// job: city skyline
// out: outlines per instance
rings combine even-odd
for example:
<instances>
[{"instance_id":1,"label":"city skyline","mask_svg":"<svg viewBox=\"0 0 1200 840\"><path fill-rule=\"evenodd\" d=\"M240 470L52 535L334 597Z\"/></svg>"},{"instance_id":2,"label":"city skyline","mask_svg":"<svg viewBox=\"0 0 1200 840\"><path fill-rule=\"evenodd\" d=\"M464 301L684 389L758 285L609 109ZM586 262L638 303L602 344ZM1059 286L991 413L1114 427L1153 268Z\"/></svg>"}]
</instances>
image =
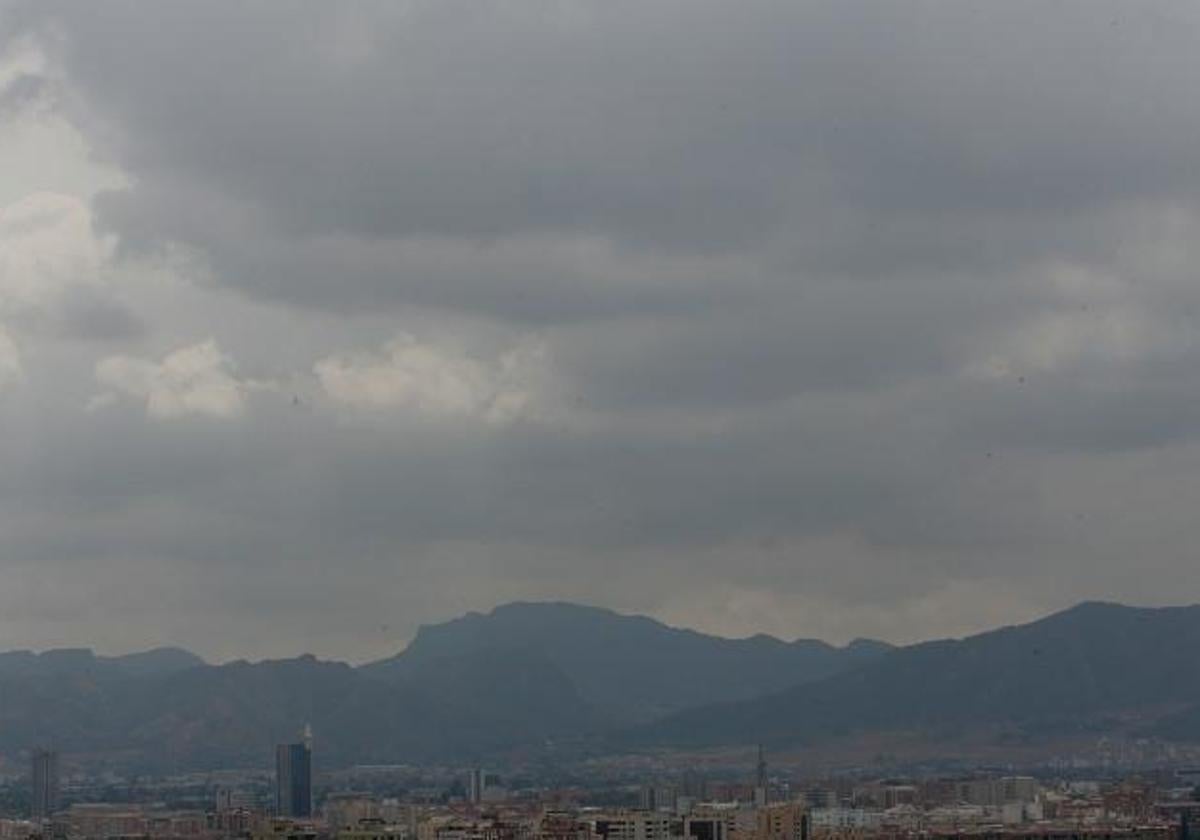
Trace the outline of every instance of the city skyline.
<instances>
[{"instance_id":1,"label":"city skyline","mask_svg":"<svg viewBox=\"0 0 1200 840\"><path fill-rule=\"evenodd\" d=\"M621 774L577 779L565 789L548 780L527 778L517 791L494 786L481 801L476 783L482 784L480 768L359 768L356 775L324 778L313 813L291 817L262 804L256 792L261 779L250 771L226 771L217 785L200 774L145 780L140 797L119 802L70 801L42 822L28 822L0 809L0 832L10 838L44 838L44 830L80 840L130 836L159 840L267 840L280 837L331 840L774 840L960 840L964 837L1017 840L1188 840L1190 822L1200 815L1200 801L1195 800L1197 768L1175 763L1131 775L1112 764L1094 768L1078 765L1066 775L1044 767L1032 773L985 771L880 775L865 768L843 775L824 775L788 767L756 779L754 767L711 769L698 777L694 769L627 770ZM190 807L168 806L156 796L177 801L184 794ZM369 789L352 787L369 779ZM11 792L0 779L0 791Z\"/></svg>"}]
</instances>

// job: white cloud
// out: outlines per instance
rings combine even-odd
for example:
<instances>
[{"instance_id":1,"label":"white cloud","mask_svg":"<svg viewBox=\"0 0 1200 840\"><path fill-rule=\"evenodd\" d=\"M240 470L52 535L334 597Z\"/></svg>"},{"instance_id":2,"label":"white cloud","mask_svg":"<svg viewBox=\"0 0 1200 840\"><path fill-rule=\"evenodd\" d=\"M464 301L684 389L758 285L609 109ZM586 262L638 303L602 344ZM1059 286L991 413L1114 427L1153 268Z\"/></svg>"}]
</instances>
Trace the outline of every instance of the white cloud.
<instances>
[{"instance_id":1,"label":"white cloud","mask_svg":"<svg viewBox=\"0 0 1200 840\"><path fill-rule=\"evenodd\" d=\"M429 416L468 416L495 423L507 422L529 414L533 408L534 382L544 361L544 349L540 344L526 343L492 360L483 360L419 341L411 335L403 334L386 343L378 352L360 352L327 357L316 362L313 369L325 393L334 401L361 408L376 409L407 409Z\"/></svg>"},{"instance_id":2,"label":"white cloud","mask_svg":"<svg viewBox=\"0 0 1200 840\"><path fill-rule=\"evenodd\" d=\"M219 348L214 339L172 351L159 361L120 355L104 358L96 367L96 380L111 390L91 401L89 408L99 408L111 401L114 393L145 401L147 415L156 419L173 419L193 414L222 419L236 418L244 412L246 396L250 391L266 388L268 384L239 377L233 359Z\"/></svg>"},{"instance_id":3,"label":"white cloud","mask_svg":"<svg viewBox=\"0 0 1200 840\"><path fill-rule=\"evenodd\" d=\"M112 241L94 235L90 210L86 203L74 196L44 192L29 195L0 209L0 314L9 315L43 314L63 305L71 294L80 291L95 291L103 285L102 272L112 250Z\"/></svg>"}]
</instances>

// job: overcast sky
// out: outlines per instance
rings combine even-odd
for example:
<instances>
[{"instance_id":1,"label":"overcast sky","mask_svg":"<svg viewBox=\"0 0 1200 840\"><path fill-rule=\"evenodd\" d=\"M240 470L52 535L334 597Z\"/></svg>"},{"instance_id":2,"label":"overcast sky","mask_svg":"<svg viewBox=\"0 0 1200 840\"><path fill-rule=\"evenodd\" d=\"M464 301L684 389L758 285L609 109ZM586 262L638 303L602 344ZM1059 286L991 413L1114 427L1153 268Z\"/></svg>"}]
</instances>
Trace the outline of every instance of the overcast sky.
<instances>
[{"instance_id":1,"label":"overcast sky","mask_svg":"<svg viewBox=\"0 0 1200 840\"><path fill-rule=\"evenodd\" d=\"M396 651L420 624L516 599L565 599L599 604L717 633L911 641L1026 620L1088 598L1154 604L1200 602L1200 5L1184 2L913 2L676 0L179 3L0 2L0 648L88 645L107 652L178 643L213 659L314 654L362 660Z\"/></svg>"}]
</instances>

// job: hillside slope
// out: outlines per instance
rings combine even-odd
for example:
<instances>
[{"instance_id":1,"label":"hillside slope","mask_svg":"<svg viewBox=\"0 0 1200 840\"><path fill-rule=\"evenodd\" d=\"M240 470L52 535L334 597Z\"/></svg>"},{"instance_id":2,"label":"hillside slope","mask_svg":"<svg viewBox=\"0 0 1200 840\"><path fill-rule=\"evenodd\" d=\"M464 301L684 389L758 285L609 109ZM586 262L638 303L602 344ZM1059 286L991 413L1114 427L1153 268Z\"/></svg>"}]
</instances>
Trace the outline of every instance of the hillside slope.
<instances>
[{"instance_id":1,"label":"hillside slope","mask_svg":"<svg viewBox=\"0 0 1200 840\"><path fill-rule=\"evenodd\" d=\"M1173 737L1200 738L1200 717L1193 711L1200 699L1200 606L1147 609L1100 603L1086 603L1033 623L1001 629L960 640L938 641L897 649L854 671L759 698L684 712L630 732L631 741L642 744L701 745L765 742L783 746L867 732L917 732L945 738L989 728L1022 738L1078 732L1148 732L1169 722Z\"/></svg>"},{"instance_id":2,"label":"hillside slope","mask_svg":"<svg viewBox=\"0 0 1200 840\"><path fill-rule=\"evenodd\" d=\"M472 613L446 623L423 627L408 648L397 656L362 667L363 672L387 680L402 679L416 669L440 659L486 654L499 663L514 655L534 656L562 671L587 703L611 720L647 721L679 710L718 702L748 698L840 673L879 656L890 648L881 642L859 641L841 649L815 639L786 642L763 634L745 639L729 639L671 627L646 617L623 615L609 610L564 603L515 603L499 607L487 614Z\"/></svg>"}]
</instances>

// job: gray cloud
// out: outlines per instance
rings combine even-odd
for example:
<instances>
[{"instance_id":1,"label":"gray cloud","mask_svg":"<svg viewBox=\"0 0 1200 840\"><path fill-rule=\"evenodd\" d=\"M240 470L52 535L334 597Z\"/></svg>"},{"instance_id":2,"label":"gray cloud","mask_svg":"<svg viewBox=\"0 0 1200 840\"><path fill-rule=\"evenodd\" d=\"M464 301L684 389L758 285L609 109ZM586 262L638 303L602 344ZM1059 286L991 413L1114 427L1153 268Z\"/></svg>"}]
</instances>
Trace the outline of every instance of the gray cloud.
<instances>
[{"instance_id":1,"label":"gray cloud","mask_svg":"<svg viewBox=\"0 0 1200 840\"><path fill-rule=\"evenodd\" d=\"M1191 86L1200 66L1200 14L1169 3L943 4L640 2L498 5L440 1L385 4L12 4L3 20L7 44L35 43L45 66L8 84L5 101L55 94L45 107L122 178L89 193L91 217L62 232L104 270L103 294L74 290L49 301L14 268L3 289L26 308L0 318L20 355L21 381L0 392L9 437L0 453L0 520L12 549L0 569L2 630L35 643L65 628L119 646L148 637L123 614L214 653L382 653L423 621L513 597L576 597L730 632L921 637L1023 618L1086 596L1158 601L1200 598L1200 580L1188 555L1188 470L1197 459L1200 197L1200 110ZM145 600L110 582L113 569L146 583ZM82 609L77 592L104 579L96 608ZM208 366L187 363L211 336ZM1153 577L1130 567L1149 554Z\"/></svg>"},{"instance_id":2,"label":"gray cloud","mask_svg":"<svg viewBox=\"0 0 1200 840\"><path fill-rule=\"evenodd\" d=\"M49 85L43 77L29 73L22 73L0 88L0 116L9 118L46 103L49 96Z\"/></svg>"},{"instance_id":3,"label":"gray cloud","mask_svg":"<svg viewBox=\"0 0 1200 840\"><path fill-rule=\"evenodd\" d=\"M59 317L59 327L62 334L83 340L103 342L127 341L139 338L145 334L147 327L132 311L116 302L83 290L64 301Z\"/></svg>"}]
</instances>

